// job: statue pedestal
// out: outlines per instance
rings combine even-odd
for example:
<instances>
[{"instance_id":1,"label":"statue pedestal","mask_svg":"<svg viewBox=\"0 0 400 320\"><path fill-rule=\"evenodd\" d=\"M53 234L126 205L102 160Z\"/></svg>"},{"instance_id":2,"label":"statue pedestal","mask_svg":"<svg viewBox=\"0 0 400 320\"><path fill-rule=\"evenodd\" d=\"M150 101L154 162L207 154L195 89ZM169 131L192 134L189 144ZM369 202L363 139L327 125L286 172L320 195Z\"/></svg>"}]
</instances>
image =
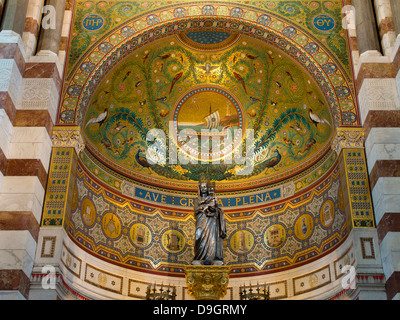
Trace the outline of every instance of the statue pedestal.
<instances>
[{"instance_id":1,"label":"statue pedestal","mask_svg":"<svg viewBox=\"0 0 400 320\"><path fill-rule=\"evenodd\" d=\"M229 280L229 273L230 267L223 265L189 265L191 266L186 266L185 270L186 282L188 286L188 293L197 300L218 300L224 297L227 291L227 287Z\"/></svg>"}]
</instances>

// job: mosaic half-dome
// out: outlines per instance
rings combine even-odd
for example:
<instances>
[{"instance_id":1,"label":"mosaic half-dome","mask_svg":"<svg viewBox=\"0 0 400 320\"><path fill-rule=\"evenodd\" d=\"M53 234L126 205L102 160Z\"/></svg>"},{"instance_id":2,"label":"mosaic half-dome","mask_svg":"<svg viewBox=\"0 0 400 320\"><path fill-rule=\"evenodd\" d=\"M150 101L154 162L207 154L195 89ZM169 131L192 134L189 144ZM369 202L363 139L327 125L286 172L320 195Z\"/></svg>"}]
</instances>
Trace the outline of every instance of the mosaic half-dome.
<instances>
[{"instance_id":1,"label":"mosaic half-dome","mask_svg":"<svg viewBox=\"0 0 400 320\"><path fill-rule=\"evenodd\" d=\"M309 167L322 158L330 147L334 123L324 95L312 75L284 51L258 39L230 32L192 31L169 36L141 47L116 64L102 79L93 94L83 122L88 148L97 160L119 173L136 180L162 187L193 190L202 176L216 181L220 189L228 185L230 190L242 187L243 180L251 187L261 186L288 178Z\"/></svg>"}]
</instances>

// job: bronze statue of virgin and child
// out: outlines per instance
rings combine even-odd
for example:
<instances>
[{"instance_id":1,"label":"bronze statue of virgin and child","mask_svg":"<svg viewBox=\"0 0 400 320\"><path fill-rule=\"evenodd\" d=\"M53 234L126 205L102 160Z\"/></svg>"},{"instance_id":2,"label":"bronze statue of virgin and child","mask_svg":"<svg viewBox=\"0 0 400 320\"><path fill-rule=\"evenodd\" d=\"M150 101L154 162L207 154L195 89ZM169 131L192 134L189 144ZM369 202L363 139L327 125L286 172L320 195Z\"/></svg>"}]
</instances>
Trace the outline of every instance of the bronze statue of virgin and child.
<instances>
[{"instance_id":1,"label":"bronze statue of virgin and child","mask_svg":"<svg viewBox=\"0 0 400 320\"><path fill-rule=\"evenodd\" d=\"M194 205L194 214L196 223L194 257L191 265L208 265L223 265L223 241L226 237L226 224L225 215L223 209L219 206L217 197L215 195L215 183L201 180L198 187L198 196L195 200Z\"/></svg>"}]
</instances>

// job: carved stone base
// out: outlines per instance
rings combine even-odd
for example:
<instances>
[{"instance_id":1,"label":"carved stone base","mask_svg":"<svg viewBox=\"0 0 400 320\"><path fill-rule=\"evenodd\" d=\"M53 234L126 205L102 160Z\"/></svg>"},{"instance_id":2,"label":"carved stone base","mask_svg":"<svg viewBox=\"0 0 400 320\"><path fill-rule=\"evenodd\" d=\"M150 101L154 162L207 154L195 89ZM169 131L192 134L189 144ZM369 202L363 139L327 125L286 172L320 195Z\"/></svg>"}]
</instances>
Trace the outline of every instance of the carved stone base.
<instances>
[{"instance_id":1,"label":"carved stone base","mask_svg":"<svg viewBox=\"0 0 400 320\"><path fill-rule=\"evenodd\" d=\"M197 300L218 300L224 297L227 291L227 287L229 280L229 272L230 268L228 266L208 265L192 265L190 266L186 266L185 272L188 289L188 293Z\"/></svg>"}]
</instances>

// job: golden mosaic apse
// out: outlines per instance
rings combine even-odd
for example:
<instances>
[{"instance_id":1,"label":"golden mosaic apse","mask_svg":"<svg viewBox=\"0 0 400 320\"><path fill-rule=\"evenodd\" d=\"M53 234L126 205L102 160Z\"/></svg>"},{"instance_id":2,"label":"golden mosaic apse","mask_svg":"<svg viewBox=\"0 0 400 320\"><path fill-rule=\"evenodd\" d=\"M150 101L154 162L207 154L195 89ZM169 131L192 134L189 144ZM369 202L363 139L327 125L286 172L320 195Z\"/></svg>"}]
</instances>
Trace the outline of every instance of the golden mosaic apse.
<instances>
[{"instance_id":1,"label":"golden mosaic apse","mask_svg":"<svg viewBox=\"0 0 400 320\"><path fill-rule=\"evenodd\" d=\"M84 120L84 126L89 148L102 162L120 172L143 181L148 181L147 176L153 176L153 181L174 180L196 183L202 175L221 183L252 179L261 184L268 178L277 180L307 168L319 159L328 150L333 132L333 121L324 96L312 77L282 51L247 36L240 36L234 46L210 51L193 49L176 36L171 36L137 50L114 67L102 81L94 93ZM204 38L210 41L205 33Z\"/></svg>"},{"instance_id":2,"label":"golden mosaic apse","mask_svg":"<svg viewBox=\"0 0 400 320\"><path fill-rule=\"evenodd\" d=\"M216 181L216 192L227 219L227 237L224 242L224 262L229 265L231 277L280 271L312 261L334 250L347 238L350 225L345 210L345 187L341 179L338 157L331 147L337 126L360 126L346 34L341 27L341 1L242 1L188 2L96 1L76 0L58 124L80 126L86 147L79 155L71 216L65 226L67 233L74 242L89 253L103 260L136 270L181 276L193 258L195 224L193 210L199 180L203 177Z\"/></svg>"}]
</instances>

